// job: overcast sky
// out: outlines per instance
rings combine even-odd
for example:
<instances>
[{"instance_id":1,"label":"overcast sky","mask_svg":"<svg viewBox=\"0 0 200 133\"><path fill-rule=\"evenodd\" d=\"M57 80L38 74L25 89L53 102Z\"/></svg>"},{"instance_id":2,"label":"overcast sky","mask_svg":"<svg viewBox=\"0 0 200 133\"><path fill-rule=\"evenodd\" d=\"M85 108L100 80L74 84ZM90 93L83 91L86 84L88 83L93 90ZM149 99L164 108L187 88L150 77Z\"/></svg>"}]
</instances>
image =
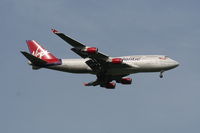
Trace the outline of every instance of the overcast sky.
<instances>
[{"instance_id":1,"label":"overcast sky","mask_svg":"<svg viewBox=\"0 0 200 133\"><path fill-rule=\"evenodd\" d=\"M190 132L195 133L200 133L200 80L199 76L200 72L200 62L198 58L200 57L200 0L95 0L1 0L0 7L0 41L1 39L0 58L1 63L0 76L1 81L0 94L0 132L5 133L103 133L129 133L133 132L140 133L186 133ZM82 83L94 80L96 77L92 75L81 75L65 73L43 69L35 71L27 64L27 60L21 55L20 50L24 50L28 51L25 40L33 39L37 41L59 58L80 58L70 50L71 47L58 37L51 33L50 28L55 28L83 43L92 46L98 47L99 50L111 56L116 56L140 54L158 54L167 55L176 60L181 64L178 68L165 72L163 80L159 78L159 73L142 73L129 76L133 79L133 84L129 86L125 86L118 84L115 90L108 90L98 87L84 87Z\"/></svg>"}]
</instances>

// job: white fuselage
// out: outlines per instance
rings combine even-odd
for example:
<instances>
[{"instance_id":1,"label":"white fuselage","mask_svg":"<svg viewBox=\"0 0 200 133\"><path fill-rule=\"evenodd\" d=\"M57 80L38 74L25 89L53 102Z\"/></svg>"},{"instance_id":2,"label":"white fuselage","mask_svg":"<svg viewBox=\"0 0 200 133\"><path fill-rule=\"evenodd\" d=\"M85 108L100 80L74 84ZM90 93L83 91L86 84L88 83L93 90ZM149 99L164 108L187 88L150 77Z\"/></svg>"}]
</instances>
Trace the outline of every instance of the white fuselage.
<instances>
[{"instance_id":1,"label":"white fuselage","mask_svg":"<svg viewBox=\"0 0 200 133\"><path fill-rule=\"evenodd\" d=\"M124 66L115 64L108 67L106 74L107 75L127 75L140 72L158 72L165 71L176 67L180 64L177 61L173 60L166 56L160 55L136 55L134 56L128 56L118 57L123 59L123 64L125 64ZM88 58L84 59L62 59L62 64L60 65L45 67L47 68L61 71L75 73L86 73L95 74L95 73L85 62L89 60Z\"/></svg>"}]
</instances>

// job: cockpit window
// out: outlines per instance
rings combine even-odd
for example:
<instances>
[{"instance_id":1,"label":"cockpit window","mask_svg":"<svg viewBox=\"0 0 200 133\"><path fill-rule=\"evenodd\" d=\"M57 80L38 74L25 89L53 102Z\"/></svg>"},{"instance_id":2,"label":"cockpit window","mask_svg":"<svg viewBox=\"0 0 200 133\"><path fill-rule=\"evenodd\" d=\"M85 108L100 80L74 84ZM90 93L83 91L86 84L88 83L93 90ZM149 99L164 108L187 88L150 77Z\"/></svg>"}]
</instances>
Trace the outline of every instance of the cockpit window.
<instances>
[{"instance_id":1,"label":"cockpit window","mask_svg":"<svg viewBox=\"0 0 200 133\"><path fill-rule=\"evenodd\" d=\"M165 60L169 57L167 56L161 56L163 57L159 57L159 59L164 60Z\"/></svg>"}]
</instances>

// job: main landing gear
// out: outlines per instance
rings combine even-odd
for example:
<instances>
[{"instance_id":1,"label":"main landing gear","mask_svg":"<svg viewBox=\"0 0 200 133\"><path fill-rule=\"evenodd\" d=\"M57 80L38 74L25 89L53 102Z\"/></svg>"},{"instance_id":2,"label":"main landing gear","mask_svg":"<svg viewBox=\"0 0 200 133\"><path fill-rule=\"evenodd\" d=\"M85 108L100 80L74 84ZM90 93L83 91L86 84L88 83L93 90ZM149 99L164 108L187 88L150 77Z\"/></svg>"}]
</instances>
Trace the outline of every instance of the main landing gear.
<instances>
[{"instance_id":1,"label":"main landing gear","mask_svg":"<svg viewBox=\"0 0 200 133\"><path fill-rule=\"evenodd\" d=\"M165 71L161 71L159 77L162 78L163 78L163 72Z\"/></svg>"}]
</instances>

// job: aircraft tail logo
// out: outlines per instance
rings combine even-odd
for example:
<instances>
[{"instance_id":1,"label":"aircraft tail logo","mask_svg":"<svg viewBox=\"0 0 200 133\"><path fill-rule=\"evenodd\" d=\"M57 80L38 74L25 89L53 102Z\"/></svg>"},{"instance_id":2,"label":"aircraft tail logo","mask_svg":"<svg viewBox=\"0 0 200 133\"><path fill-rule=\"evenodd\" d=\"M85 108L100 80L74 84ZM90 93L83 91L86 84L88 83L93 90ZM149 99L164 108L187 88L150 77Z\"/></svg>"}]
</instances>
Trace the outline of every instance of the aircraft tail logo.
<instances>
[{"instance_id":1,"label":"aircraft tail logo","mask_svg":"<svg viewBox=\"0 0 200 133\"><path fill-rule=\"evenodd\" d=\"M29 50L32 55L45 61L48 63L57 63L61 61L51 53L49 52L38 43L36 41L32 40L27 40L26 42L28 46Z\"/></svg>"}]
</instances>

